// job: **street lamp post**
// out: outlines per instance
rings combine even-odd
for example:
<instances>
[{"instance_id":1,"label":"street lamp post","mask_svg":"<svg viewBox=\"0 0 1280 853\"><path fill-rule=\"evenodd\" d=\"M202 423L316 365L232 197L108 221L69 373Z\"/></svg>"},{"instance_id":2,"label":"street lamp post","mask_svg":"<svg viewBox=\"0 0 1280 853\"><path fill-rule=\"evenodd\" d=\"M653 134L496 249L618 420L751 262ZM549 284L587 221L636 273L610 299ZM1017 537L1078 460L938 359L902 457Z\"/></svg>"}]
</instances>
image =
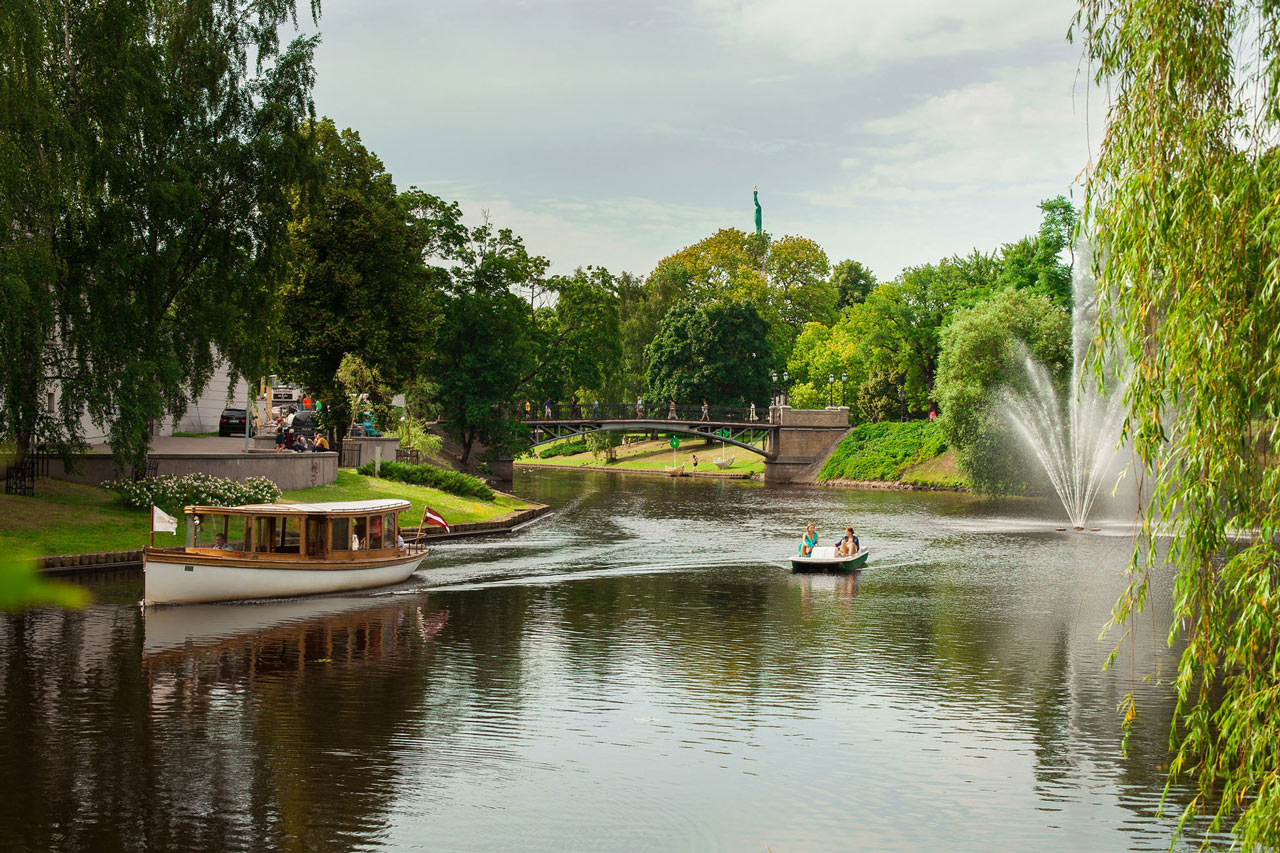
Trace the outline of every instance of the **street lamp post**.
<instances>
[{"instance_id":1,"label":"street lamp post","mask_svg":"<svg viewBox=\"0 0 1280 853\"><path fill-rule=\"evenodd\" d=\"M829 373L828 378L828 407L833 406L833 397L834 375Z\"/></svg>"},{"instance_id":2,"label":"street lamp post","mask_svg":"<svg viewBox=\"0 0 1280 853\"><path fill-rule=\"evenodd\" d=\"M846 392L847 372L841 372L842 389L841 402L842 407L846 407Z\"/></svg>"},{"instance_id":3,"label":"street lamp post","mask_svg":"<svg viewBox=\"0 0 1280 853\"><path fill-rule=\"evenodd\" d=\"M788 405L788 390L789 376L788 372L784 370L782 377L782 405Z\"/></svg>"},{"instance_id":4,"label":"street lamp post","mask_svg":"<svg viewBox=\"0 0 1280 853\"><path fill-rule=\"evenodd\" d=\"M772 370L770 374L772 394L771 398L773 407L778 404L778 375L776 370Z\"/></svg>"}]
</instances>

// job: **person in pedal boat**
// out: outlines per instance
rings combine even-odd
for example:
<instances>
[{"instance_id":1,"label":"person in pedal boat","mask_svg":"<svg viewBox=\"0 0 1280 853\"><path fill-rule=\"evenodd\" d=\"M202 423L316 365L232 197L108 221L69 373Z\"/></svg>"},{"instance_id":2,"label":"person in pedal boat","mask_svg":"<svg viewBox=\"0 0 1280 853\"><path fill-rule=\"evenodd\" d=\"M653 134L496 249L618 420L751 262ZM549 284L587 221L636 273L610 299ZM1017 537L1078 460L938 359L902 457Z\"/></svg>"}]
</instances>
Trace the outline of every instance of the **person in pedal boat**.
<instances>
[{"instance_id":1,"label":"person in pedal boat","mask_svg":"<svg viewBox=\"0 0 1280 853\"><path fill-rule=\"evenodd\" d=\"M799 547L799 556L804 557L809 557L814 549L818 544L818 536L814 523L809 523L806 529L806 532Z\"/></svg>"},{"instance_id":2,"label":"person in pedal boat","mask_svg":"<svg viewBox=\"0 0 1280 853\"><path fill-rule=\"evenodd\" d=\"M846 527L845 534L836 547L836 554L839 556L852 556L860 550L860 543L858 538L854 533L852 527Z\"/></svg>"}]
</instances>

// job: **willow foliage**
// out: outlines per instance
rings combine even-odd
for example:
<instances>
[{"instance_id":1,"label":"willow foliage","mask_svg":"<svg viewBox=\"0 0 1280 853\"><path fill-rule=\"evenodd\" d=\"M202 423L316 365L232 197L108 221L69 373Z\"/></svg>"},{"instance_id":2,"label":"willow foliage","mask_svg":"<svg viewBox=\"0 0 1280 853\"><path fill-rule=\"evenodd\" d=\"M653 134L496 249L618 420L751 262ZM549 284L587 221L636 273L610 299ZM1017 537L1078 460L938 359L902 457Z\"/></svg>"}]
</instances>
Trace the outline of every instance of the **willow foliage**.
<instances>
[{"instance_id":1,"label":"willow foliage","mask_svg":"<svg viewBox=\"0 0 1280 853\"><path fill-rule=\"evenodd\" d=\"M1280 847L1280 581L1276 546L1280 525L1280 470L1275 453L1280 406L1280 168L1274 148L1280 116L1280 5L1271 0L1082 0L1072 31L1082 42L1095 81L1110 87L1110 115L1100 154L1090 176L1085 214L1088 231L1105 249L1098 269L1102 303L1099 344L1127 355L1134 367L1127 395L1129 415L1123 431L1148 469L1141 540L1130 567L1130 586L1116 606L1117 621L1131 621L1148 592L1145 570L1157 558L1155 533L1171 536L1167 557L1176 568L1174 633L1186 642L1176 679L1178 706L1171 738L1170 780L1188 780L1196 788L1179 828L1202 814L1212 816L1207 829L1231 828L1245 849Z\"/></svg>"}]
</instances>

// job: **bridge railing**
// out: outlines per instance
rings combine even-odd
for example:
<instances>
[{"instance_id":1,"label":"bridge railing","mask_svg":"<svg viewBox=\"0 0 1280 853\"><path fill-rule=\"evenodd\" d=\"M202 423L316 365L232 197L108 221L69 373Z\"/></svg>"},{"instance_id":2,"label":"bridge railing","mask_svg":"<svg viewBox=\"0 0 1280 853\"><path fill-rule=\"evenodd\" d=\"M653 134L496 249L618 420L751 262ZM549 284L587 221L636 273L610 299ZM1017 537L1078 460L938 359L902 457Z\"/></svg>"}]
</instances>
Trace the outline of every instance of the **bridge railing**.
<instances>
[{"instance_id":1,"label":"bridge railing","mask_svg":"<svg viewBox=\"0 0 1280 853\"><path fill-rule=\"evenodd\" d=\"M527 418L522 403L516 414L532 423L550 420L661 420L697 421L704 419L701 405L676 405L673 410L670 403L645 403L641 407L633 403L623 404L601 404L594 406L589 402L573 405L568 403L536 404L531 403ZM706 420L713 422L759 423L768 421L768 407L756 406L755 421L751 421L751 407L708 406Z\"/></svg>"}]
</instances>

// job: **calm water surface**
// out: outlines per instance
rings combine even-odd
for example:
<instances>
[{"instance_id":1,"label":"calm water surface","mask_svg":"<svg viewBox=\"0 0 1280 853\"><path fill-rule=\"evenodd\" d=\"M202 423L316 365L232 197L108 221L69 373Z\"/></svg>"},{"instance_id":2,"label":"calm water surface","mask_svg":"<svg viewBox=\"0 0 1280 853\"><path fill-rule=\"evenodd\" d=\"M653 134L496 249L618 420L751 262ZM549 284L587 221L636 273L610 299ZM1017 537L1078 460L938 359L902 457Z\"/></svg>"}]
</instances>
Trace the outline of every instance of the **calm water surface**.
<instances>
[{"instance_id":1,"label":"calm water surface","mask_svg":"<svg viewBox=\"0 0 1280 853\"><path fill-rule=\"evenodd\" d=\"M1114 671L1100 672L1111 643L1099 641L1130 545L1121 523L1094 534L1055 533L1059 512L1047 502L988 503L962 495L768 488L763 484L521 471L516 491L556 507L557 513L514 536L440 545L398 594L140 611L138 576L94 582L97 603L82 613L38 611L0 621L0 850L235 849L710 849L1167 850L1174 820L1158 813L1172 696L1144 674L1172 671L1167 578ZM783 562L810 518L828 536L848 521L873 550L870 568L854 577L793 576ZM1121 757L1116 703L1135 689L1141 713L1128 758Z\"/></svg>"}]
</instances>

